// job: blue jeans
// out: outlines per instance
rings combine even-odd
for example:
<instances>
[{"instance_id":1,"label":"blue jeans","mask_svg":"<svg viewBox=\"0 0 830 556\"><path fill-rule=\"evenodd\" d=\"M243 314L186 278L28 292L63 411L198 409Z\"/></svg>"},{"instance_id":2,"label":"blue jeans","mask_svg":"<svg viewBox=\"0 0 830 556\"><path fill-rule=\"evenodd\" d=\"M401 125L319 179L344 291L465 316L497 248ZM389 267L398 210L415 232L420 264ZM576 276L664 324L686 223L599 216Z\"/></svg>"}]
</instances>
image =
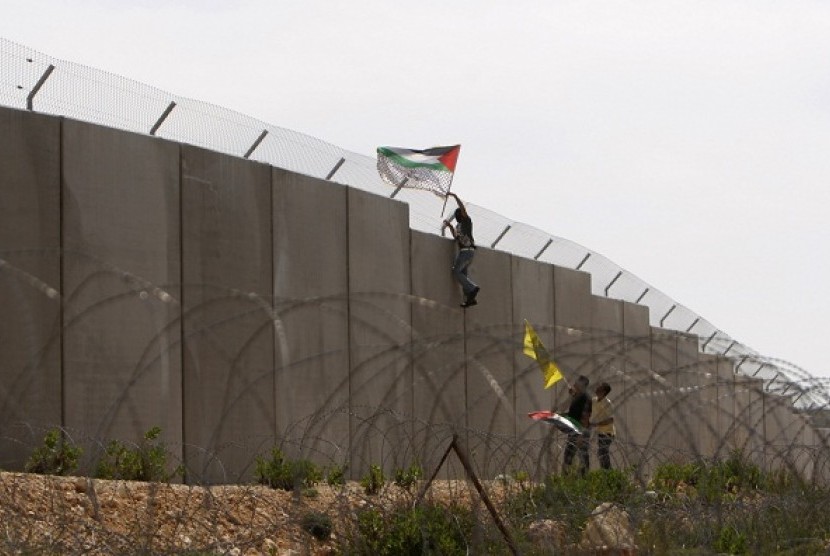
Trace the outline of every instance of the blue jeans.
<instances>
[{"instance_id":1,"label":"blue jeans","mask_svg":"<svg viewBox=\"0 0 830 556\"><path fill-rule=\"evenodd\" d=\"M475 253L474 249L467 248L465 249L460 249L457 253L452 268L453 275L456 280L461 286L465 297L468 297L471 293L479 287L468 278L468 270L473 260Z\"/></svg>"}]
</instances>

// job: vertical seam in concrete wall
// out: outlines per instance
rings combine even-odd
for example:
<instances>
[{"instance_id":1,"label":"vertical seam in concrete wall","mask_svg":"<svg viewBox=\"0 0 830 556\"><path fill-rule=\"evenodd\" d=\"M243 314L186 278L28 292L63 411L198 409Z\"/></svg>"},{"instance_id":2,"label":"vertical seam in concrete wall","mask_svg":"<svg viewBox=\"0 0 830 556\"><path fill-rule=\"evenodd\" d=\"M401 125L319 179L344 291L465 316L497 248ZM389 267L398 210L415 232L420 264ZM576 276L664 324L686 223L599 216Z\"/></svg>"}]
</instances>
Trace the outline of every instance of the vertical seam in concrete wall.
<instances>
[{"instance_id":1,"label":"vertical seam in concrete wall","mask_svg":"<svg viewBox=\"0 0 830 556\"><path fill-rule=\"evenodd\" d=\"M276 267L278 258L275 252L275 247L278 242L275 236L276 230L274 223L277 214L275 205L277 197L275 194L276 182L274 175L275 168L269 165L270 216L271 238L271 282L272 314L272 376L273 380L272 387L272 392L274 401L275 409L273 417L274 443L277 444L277 436L279 429L279 419L276 407L278 399L276 369L278 343L275 325L273 316L276 312L277 296L277 287L275 280L277 273Z\"/></svg>"},{"instance_id":2,"label":"vertical seam in concrete wall","mask_svg":"<svg viewBox=\"0 0 830 556\"><path fill-rule=\"evenodd\" d=\"M347 451L349 464L352 473L354 473L354 467L352 464L353 426L352 411L352 368L353 368L351 312L351 279L350 264L351 246L350 225L351 221L350 204L350 187L345 188L345 223L346 251L345 255L346 275L346 314L347 336L347 362L348 366L347 373L347 403L348 411L347 415L348 425Z\"/></svg>"},{"instance_id":3,"label":"vertical seam in concrete wall","mask_svg":"<svg viewBox=\"0 0 830 556\"><path fill-rule=\"evenodd\" d=\"M463 362L464 366L463 370L464 374L464 405L465 409L464 414L464 424L466 432L464 438L465 442L468 440L467 435L470 428L469 422L471 409L469 402L469 384L468 361L468 352L467 345L468 341L467 330L467 314L466 310L462 310L462 335L463 339L462 343L463 347Z\"/></svg>"},{"instance_id":4,"label":"vertical seam in concrete wall","mask_svg":"<svg viewBox=\"0 0 830 556\"><path fill-rule=\"evenodd\" d=\"M65 184L64 169L64 117L58 117L58 169L59 173L58 194L59 218L58 227L58 247L59 279L58 288L60 292L58 314L58 340L60 344L59 353L60 379L60 421L62 429L66 427L66 407L65 368L64 361L65 357L64 326L64 307L66 295L64 288L65 281L64 254L64 188Z\"/></svg>"},{"instance_id":5,"label":"vertical seam in concrete wall","mask_svg":"<svg viewBox=\"0 0 830 556\"><path fill-rule=\"evenodd\" d=\"M416 412L415 405L415 373L414 346L413 297L413 262L412 258L413 246L413 231L408 222L407 223L409 246L408 298L407 302L409 306L409 336L408 355L409 377L409 395L411 414L409 417L409 438L414 438L415 430L415 416ZM407 218L409 217L407 212Z\"/></svg>"},{"instance_id":6,"label":"vertical seam in concrete wall","mask_svg":"<svg viewBox=\"0 0 830 556\"><path fill-rule=\"evenodd\" d=\"M556 276L555 265L552 265L551 272L551 297L553 303L551 319L552 325L550 337L551 344L549 351L556 361L558 348L557 341L557 337L556 332L558 324L556 311L557 309L556 285L557 281ZM548 398L551 402L554 395L552 391ZM564 377L565 368L560 368Z\"/></svg>"},{"instance_id":7,"label":"vertical seam in concrete wall","mask_svg":"<svg viewBox=\"0 0 830 556\"><path fill-rule=\"evenodd\" d=\"M512 434L514 439L518 439L518 424L517 403L517 397L516 392L517 388L516 367L516 358L511 354L511 402L513 410L512 427L513 432ZM515 295L513 287L514 263L514 255L510 254L508 257L508 266L509 270L508 275L508 290L510 293L510 310L509 312L511 320L510 335L515 330L516 324L513 320L515 317Z\"/></svg>"},{"instance_id":8,"label":"vertical seam in concrete wall","mask_svg":"<svg viewBox=\"0 0 830 556\"><path fill-rule=\"evenodd\" d=\"M184 308L185 302L184 266L185 262L184 251L184 224L183 165L183 152L181 144L177 143L178 159L178 186L179 208L179 281L180 286L179 313L180 373L181 419L182 459L185 463L185 469L187 469L187 458L185 452L185 446L187 446L186 405L186 364L185 359L186 337Z\"/></svg>"}]
</instances>

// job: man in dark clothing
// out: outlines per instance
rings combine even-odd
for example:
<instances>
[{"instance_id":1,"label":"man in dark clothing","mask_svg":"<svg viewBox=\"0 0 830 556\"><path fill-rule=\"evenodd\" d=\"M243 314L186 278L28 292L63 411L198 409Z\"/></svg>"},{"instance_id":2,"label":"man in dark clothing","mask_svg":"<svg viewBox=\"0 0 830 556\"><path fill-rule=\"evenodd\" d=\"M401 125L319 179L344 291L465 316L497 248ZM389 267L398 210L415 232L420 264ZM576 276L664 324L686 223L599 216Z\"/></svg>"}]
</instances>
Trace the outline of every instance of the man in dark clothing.
<instances>
[{"instance_id":1,"label":"man in dark clothing","mask_svg":"<svg viewBox=\"0 0 830 556\"><path fill-rule=\"evenodd\" d=\"M448 197L454 197L458 207L455 211L453 216L443 222L442 235L445 228L449 229L458 246L458 250L452 268L453 276L461 286L464 294L464 301L460 306L465 308L477 304L476 297L481 288L468 277L468 271L474 257L476 248L473 236L473 225L464 205L458 196L453 193L447 193ZM458 224L454 227L450 224L453 217Z\"/></svg>"},{"instance_id":2,"label":"man in dark clothing","mask_svg":"<svg viewBox=\"0 0 830 556\"><path fill-rule=\"evenodd\" d=\"M592 410L592 402L587 393L589 379L582 374L569 390L571 394L571 402L566 415L577 421L584 427L588 427ZM589 469L589 439L586 429L583 433L573 432L568 434L563 459L563 473L567 472L571 465L575 454L579 453L580 467L580 472L583 476Z\"/></svg>"}]
</instances>

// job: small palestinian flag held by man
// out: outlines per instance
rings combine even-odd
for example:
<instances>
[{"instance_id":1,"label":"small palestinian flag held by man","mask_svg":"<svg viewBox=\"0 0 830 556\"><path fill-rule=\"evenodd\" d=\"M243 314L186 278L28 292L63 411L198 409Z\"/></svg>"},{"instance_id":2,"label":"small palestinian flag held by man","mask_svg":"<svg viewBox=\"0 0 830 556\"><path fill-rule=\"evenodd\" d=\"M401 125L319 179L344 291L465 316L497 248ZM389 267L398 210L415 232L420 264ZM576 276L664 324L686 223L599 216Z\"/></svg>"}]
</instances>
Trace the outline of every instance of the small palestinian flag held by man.
<instances>
[{"instance_id":1,"label":"small palestinian flag held by man","mask_svg":"<svg viewBox=\"0 0 830 556\"><path fill-rule=\"evenodd\" d=\"M460 145L435 147L420 150L391 147L377 147L377 167L380 177L387 183L397 188L410 188L428 190L443 196L449 192L460 150Z\"/></svg>"},{"instance_id":2,"label":"small palestinian flag held by man","mask_svg":"<svg viewBox=\"0 0 830 556\"><path fill-rule=\"evenodd\" d=\"M567 415L564 415L549 411L544 410L527 413L529 417L534 420L547 422L551 424L560 431L567 434L574 433L582 434L585 430L579 422Z\"/></svg>"}]
</instances>

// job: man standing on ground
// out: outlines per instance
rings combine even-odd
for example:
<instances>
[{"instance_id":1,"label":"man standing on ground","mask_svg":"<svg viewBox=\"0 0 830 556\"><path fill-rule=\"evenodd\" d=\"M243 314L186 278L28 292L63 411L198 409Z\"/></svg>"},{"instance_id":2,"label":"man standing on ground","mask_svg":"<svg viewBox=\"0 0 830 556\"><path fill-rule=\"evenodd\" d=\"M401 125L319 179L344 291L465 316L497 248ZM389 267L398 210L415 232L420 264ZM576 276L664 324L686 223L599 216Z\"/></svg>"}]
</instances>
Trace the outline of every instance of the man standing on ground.
<instances>
[{"instance_id":1,"label":"man standing on ground","mask_svg":"<svg viewBox=\"0 0 830 556\"><path fill-rule=\"evenodd\" d=\"M591 423L597 433L597 441L598 445L597 450L601 469L611 469L610 449L615 437L615 432L613 412L613 406L611 402L607 397L611 390L610 385L606 382L602 382L595 390L596 397L594 399L592 405L592 419Z\"/></svg>"},{"instance_id":2,"label":"man standing on ground","mask_svg":"<svg viewBox=\"0 0 830 556\"><path fill-rule=\"evenodd\" d=\"M452 192L446 195L455 199L457 206L453 216L443 222L442 235L445 228L449 229L458 246L458 250L452 268L453 276L461 286L464 294L464 300L461 306L465 308L477 304L476 297L481 288L468 277L468 271L474 257L476 248L473 237L473 225L464 205L458 196ZM458 224L453 228L450 221L454 218Z\"/></svg>"},{"instance_id":3,"label":"man standing on ground","mask_svg":"<svg viewBox=\"0 0 830 556\"><path fill-rule=\"evenodd\" d=\"M586 376L580 375L569 390L571 395L571 402L566 415L586 427L590 424L592 409L591 399L586 392L590 381ZM568 433L563 459L563 474L568 472L573 460L574 455L578 452L580 465L579 471L583 476L587 473L589 466L589 437L586 432L572 432Z\"/></svg>"}]
</instances>

